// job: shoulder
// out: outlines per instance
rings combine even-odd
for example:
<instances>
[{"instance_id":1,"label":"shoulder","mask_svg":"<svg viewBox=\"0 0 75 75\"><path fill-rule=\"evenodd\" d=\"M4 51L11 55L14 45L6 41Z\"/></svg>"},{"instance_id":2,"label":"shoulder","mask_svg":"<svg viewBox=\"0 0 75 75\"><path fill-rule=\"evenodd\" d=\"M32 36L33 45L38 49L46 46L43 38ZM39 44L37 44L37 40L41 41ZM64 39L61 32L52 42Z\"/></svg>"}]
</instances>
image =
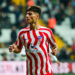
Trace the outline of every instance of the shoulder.
<instances>
[{"instance_id":1,"label":"shoulder","mask_svg":"<svg viewBox=\"0 0 75 75\"><path fill-rule=\"evenodd\" d=\"M51 29L47 27L41 26L40 30L43 31L44 31L47 32L45 31L52 33L52 30Z\"/></svg>"},{"instance_id":2,"label":"shoulder","mask_svg":"<svg viewBox=\"0 0 75 75\"><path fill-rule=\"evenodd\" d=\"M19 35L21 35L30 30L30 26L29 26L25 28L24 28L19 31Z\"/></svg>"}]
</instances>

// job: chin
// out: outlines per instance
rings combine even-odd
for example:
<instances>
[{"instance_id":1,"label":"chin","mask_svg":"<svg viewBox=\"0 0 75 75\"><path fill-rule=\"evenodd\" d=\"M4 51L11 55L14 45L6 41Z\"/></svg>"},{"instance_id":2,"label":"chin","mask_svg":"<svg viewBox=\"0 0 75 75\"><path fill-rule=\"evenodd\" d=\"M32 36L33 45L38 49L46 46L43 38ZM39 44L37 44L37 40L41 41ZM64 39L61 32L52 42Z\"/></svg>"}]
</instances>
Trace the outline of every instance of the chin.
<instances>
[{"instance_id":1,"label":"chin","mask_svg":"<svg viewBox=\"0 0 75 75\"><path fill-rule=\"evenodd\" d=\"M29 25L31 22L28 22Z\"/></svg>"},{"instance_id":2,"label":"chin","mask_svg":"<svg viewBox=\"0 0 75 75\"><path fill-rule=\"evenodd\" d=\"M33 22L28 22L30 24Z\"/></svg>"},{"instance_id":3,"label":"chin","mask_svg":"<svg viewBox=\"0 0 75 75\"><path fill-rule=\"evenodd\" d=\"M27 23L32 23L29 21L27 21Z\"/></svg>"}]
</instances>

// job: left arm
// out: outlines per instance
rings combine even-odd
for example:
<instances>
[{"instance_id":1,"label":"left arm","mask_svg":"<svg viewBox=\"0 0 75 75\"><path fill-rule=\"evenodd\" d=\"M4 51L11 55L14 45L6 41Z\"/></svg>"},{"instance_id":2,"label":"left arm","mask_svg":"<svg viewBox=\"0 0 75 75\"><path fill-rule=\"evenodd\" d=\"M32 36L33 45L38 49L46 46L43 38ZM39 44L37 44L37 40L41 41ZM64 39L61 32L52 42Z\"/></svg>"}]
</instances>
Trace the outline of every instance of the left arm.
<instances>
[{"instance_id":1,"label":"left arm","mask_svg":"<svg viewBox=\"0 0 75 75\"><path fill-rule=\"evenodd\" d=\"M48 54L51 56L51 61L55 61L58 65L59 66L60 66L60 62L57 58L56 56L51 53Z\"/></svg>"},{"instance_id":2,"label":"left arm","mask_svg":"<svg viewBox=\"0 0 75 75\"><path fill-rule=\"evenodd\" d=\"M57 47L55 39L53 34L51 30L49 30L48 39L48 41L50 45L52 52L53 55L56 55L57 53Z\"/></svg>"}]
</instances>

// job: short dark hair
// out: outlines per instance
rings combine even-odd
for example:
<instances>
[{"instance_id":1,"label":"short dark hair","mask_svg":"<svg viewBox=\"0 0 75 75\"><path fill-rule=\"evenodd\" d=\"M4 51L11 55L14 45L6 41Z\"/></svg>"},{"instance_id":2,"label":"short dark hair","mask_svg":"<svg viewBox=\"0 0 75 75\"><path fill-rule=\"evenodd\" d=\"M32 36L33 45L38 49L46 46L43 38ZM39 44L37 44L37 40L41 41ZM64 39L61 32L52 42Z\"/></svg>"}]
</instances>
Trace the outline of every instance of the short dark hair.
<instances>
[{"instance_id":1,"label":"short dark hair","mask_svg":"<svg viewBox=\"0 0 75 75\"><path fill-rule=\"evenodd\" d=\"M41 14L41 8L38 6L33 6L29 7L26 11L26 12L31 11L38 13L40 16Z\"/></svg>"}]
</instances>

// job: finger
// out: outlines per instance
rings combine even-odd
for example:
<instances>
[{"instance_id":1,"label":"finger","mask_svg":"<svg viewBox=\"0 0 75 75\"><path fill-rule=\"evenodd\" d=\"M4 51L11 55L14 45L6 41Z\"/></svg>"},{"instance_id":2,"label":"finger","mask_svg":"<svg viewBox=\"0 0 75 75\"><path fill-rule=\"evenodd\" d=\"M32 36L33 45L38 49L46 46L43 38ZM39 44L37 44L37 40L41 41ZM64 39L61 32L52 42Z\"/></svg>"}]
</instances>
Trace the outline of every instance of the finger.
<instances>
[{"instance_id":1,"label":"finger","mask_svg":"<svg viewBox=\"0 0 75 75\"><path fill-rule=\"evenodd\" d=\"M9 52L12 52L12 49L9 49Z\"/></svg>"},{"instance_id":2,"label":"finger","mask_svg":"<svg viewBox=\"0 0 75 75\"><path fill-rule=\"evenodd\" d=\"M16 50L13 48L12 51L13 52Z\"/></svg>"},{"instance_id":3,"label":"finger","mask_svg":"<svg viewBox=\"0 0 75 75\"><path fill-rule=\"evenodd\" d=\"M10 50L13 48L9 47L9 51Z\"/></svg>"},{"instance_id":4,"label":"finger","mask_svg":"<svg viewBox=\"0 0 75 75\"><path fill-rule=\"evenodd\" d=\"M11 45L9 48L9 52L12 52L13 47Z\"/></svg>"}]
</instances>

